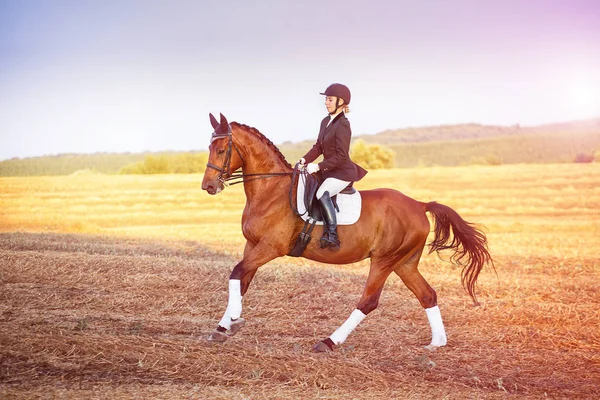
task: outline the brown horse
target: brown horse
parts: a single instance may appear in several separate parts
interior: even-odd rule
[[[343,342],[365,316],[376,308],[385,282],[391,273],[396,273],[414,294],[425,309],[432,331],[432,341],[427,347],[431,349],[446,345],[446,334],[437,303],[436,293],[419,272],[418,264],[431,228],[426,213],[431,213],[435,222],[435,237],[430,244],[430,252],[448,249],[455,251],[450,261],[462,267],[462,284],[476,303],[474,291],[479,273],[485,264],[494,265],[487,248],[486,236],[482,231],[464,220],[453,209],[435,202],[421,203],[391,188],[360,191],[362,198],[361,218],[354,225],[337,227],[342,249],[336,252],[320,248],[318,240],[313,240],[304,251],[303,257],[324,263],[341,264],[354,263],[367,258],[371,259],[370,269],[364,290],[356,308],[347,320],[330,337],[319,342],[312,348],[316,351],[329,351]],[[212,195],[222,192],[228,180],[242,179],[247,200],[242,217],[242,232],[247,241],[242,259],[232,270],[229,281],[229,300],[225,314],[208,340],[222,342],[239,330],[246,321],[241,317],[242,299],[259,267],[276,258],[289,254],[304,224],[290,207],[289,194],[293,169],[274,144],[254,128],[233,121],[230,125],[221,113],[220,123],[210,114],[210,120],[214,130],[211,140],[209,160],[201,188]],[[241,167],[242,173],[234,174]]]

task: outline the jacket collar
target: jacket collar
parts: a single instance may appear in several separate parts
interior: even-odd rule
[[[336,116],[329,124],[328,126],[332,126],[334,124],[340,119],[345,117],[345,113],[343,111],[336,115]],[[331,116],[330,117],[331,119]]]
[[[345,118],[345,113],[343,112],[341,112],[327,125],[324,127],[322,137],[324,137],[329,131],[340,119]]]

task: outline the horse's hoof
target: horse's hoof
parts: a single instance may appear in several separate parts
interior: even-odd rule
[[[234,335],[244,326],[246,321],[242,318],[237,318],[239,319],[233,320],[232,319],[231,326],[228,332],[229,336],[233,336]]]
[[[313,352],[319,353],[328,352],[332,352],[333,350],[334,343],[328,338],[323,341],[320,341],[316,343],[313,347]],[[327,341],[331,342],[330,344],[325,342]]]
[[[437,350],[437,348],[445,346],[447,343],[447,338],[445,334],[443,335],[437,335],[436,337],[432,338],[432,340],[430,344],[424,347],[426,350],[433,351]]]
[[[207,340],[213,342],[217,342],[221,343],[225,342],[228,338],[228,336],[226,333],[215,330],[208,336]]]
[[[431,343],[423,348],[429,351],[435,351],[439,348],[445,346],[445,342],[444,344],[437,344]]]

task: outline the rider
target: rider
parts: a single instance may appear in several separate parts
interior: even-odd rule
[[[351,98],[350,90],[346,86],[339,83],[333,83],[321,95],[326,95],[325,104],[329,115],[322,120],[318,137],[316,142],[313,146],[299,161],[302,167],[308,162],[305,169],[311,174],[321,171],[324,180],[317,191],[316,196],[319,201],[326,226],[321,242],[321,248],[328,248],[333,251],[338,251],[340,247],[340,242],[337,235],[337,222],[335,209],[331,197],[336,195],[354,181],[358,181],[366,175],[367,171],[351,161],[349,154],[351,137],[350,123],[344,114],[349,112],[348,106]],[[323,161],[317,164],[312,162],[322,153]]]

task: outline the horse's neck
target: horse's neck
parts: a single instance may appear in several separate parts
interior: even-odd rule
[[[288,196],[291,183],[291,177],[287,176],[274,176],[276,177],[263,178],[254,180],[244,183],[244,189],[246,196],[246,201],[247,205],[253,208],[258,208],[262,210],[256,215],[265,215],[278,210],[282,207],[289,207],[289,203]]]
[[[258,174],[263,175],[285,173],[290,173],[293,171],[287,166],[274,149],[265,143],[259,138],[251,134],[246,132],[244,136],[244,141],[241,145],[243,149],[244,164],[242,168],[242,174],[247,175]],[[290,177],[286,175],[269,177],[251,176],[245,178],[244,188],[248,202],[268,202],[272,199],[278,198],[288,192],[291,181]]]

